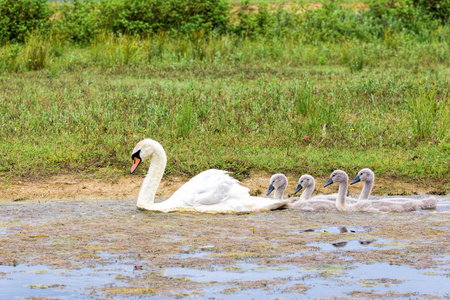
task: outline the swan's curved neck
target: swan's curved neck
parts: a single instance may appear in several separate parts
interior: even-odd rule
[[[315,185],[313,185],[315,184],[311,185],[305,188],[305,189],[302,193],[299,200],[306,200],[310,199],[312,194],[314,190]]]
[[[345,198],[347,193],[348,185],[348,178],[347,178],[340,182],[338,194],[336,201],[336,208],[339,210],[344,210],[345,208]]]
[[[374,180],[372,179],[373,180],[366,181],[365,180],[364,185],[358,200],[368,200],[370,194],[373,187],[373,184]]]
[[[147,173],[138,196],[137,205],[138,208],[150,209],[154,206],[154,201],[157,189],[162,178],[166,165],[167,160],[166,155],[164,151],[161,146],[161,149],[156,149],[151,159],[150,166]]]

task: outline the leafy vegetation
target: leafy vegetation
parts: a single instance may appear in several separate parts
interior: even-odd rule
[[[12,42],[23,42],[33,31],[46,30],[51,12],[48,4],[46,0],[37,0],[33,1],[27,0],[0,0],[0,43],[11,41]]]
[[[50,175],[59,172],[94,173],[105,167],[116,173],[125,173],[129,167],[130,150],[139,139],[150,137],[160,141],[168,151],[169,162],[166,173],[191,175],[208,168],[221,168],[233,171],[240,179],[253,169],[274,172],[312,173],[317,176],[327,176],[334,168],[342,168],[351,173],[368,166],[382,176],[398,176],[405,179],[438,180],[448,187],[450,156],[449,68],[450,64],[449,26],[445,20],[426,14],[412,21],[406,17],[424,10],[423,6],[409,6],[410,2],[374,2],[356,14],[352,9],[325,2],[323,6],[298,13],[289,8],[262,2],[258,6],[248,3],[225,7],[219,12],[213,9],[225,3],[218,1],[203,1],[196,12],[180,6],[179,14],[158,27],[144,23],[150,11],[127,9],[122,1],[98,1],[98,8],[93,10],[91,1],[75,1],[60,4],[51,9],[57,10],[46,31],[35,32],[25,38],[23,43],[5,42],[0,49],[0,172],[7,176]],[[153,6],[168,7],[178,1],[152,1]],[[141,1],[128,1],[133,8],[143,5]]]

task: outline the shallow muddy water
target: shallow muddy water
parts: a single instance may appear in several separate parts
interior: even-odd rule
[[[450,200],[441,196],[438,208],[434,210],[388,214],[321,212],[313,213],[285,210],[247,214],[222,214],[172,213],[168,214],[140,211],[136,209],[134,200],[110,201],[80,201],[0,203],[0,299],[24,299],[34,297],[50,297],[60,299],[100,298],[165,299],[192,297],[215,299],[255,298],[312,299],[320,297],[359,298],[419,298],[450,299]]]

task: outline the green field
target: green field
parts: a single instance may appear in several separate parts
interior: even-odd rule
[[[433,183],[445,192],[450,190],[450,28],[448,24],[425,27],[424,31],[392,30],[388,26],[380,37],[362,38],[353,35],[337,37],[338,34],[311,36],[287,33],[247,35],[198,31],[184,35],[176,35],[162,32],[144,36],[103,31],[86,44],[75,43],[53,36],[34,33],[22,43],[6,42],[0,48],[0,177],[12,179],[30,176],[48,176],[58,174],[92,174],[96,176],[115,176],[129,172],[131,150],[139,140],[148,137],[158,140],[169,154],[166,175],[192,175],[209,168],[219,168],[235,172],[236,178],[243,179],[252,170],[304,173],[325,177],[334,169],[341,168],[352,174],[364,167],[371,167],[378,176],[399,178],[406,181]]]

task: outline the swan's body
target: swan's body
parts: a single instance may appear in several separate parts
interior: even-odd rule
[[[150,166],[139,193],[137,203],[137,207],[141,209],[166,212],[182,210],[187,210],[203,212],[245,212],[271,210],[283,206],[286,202],[281,200],[277,201],[267,198],[249,196],[249,189],[241,186],[237,180],[229,176],[227,172],[220,170],[212,169],[202,172],[194,177],[182,186],[167,200],[157,203],[154,200],[158,186],[163,176],[167,160],[165,152],[163,148],[158,142],[151,139],[144,139],[137,144],[132,152],[133,165],[131,169],[132,174],[140,162],[148,158],[151,160]]]
[[[291,209],[296,209],[306,211],[321,211],[334,210],[336,209],[335,202],[331,200],[323,199],[325,198],[319,199],[305,200],[300,197],[300,199],[290,198],[290,202],[285,205],[284,208]],[[281,198],[288,184],[288,180],[286,176],[282,174],[275,174],[272,178],[276,177],[272,185],[271,183],[272,190],[269,188],[268,194],[275,188],[275,195]],[[312,191],[307,190],[308,197],[311,195]],[[313,186],[312,190],[315,188]]]
[[[315,181],[314,177],[308,174],[303,174],[299,179],[297,187],[294,193],[295,194],[304,188],[305,188],[302,193],[299,199],[300,201],[305,200],[303,201],[310,200],[326,200],[333,201],[333,205],[336,200],[338,195],[337,193],[324,195],[324,194],[317,195],[311,198],[311,196],[315,188]],[[358,200],[357,199],[346,197],[346,201],[350,203],[354,203]]]
[[[349,184],[351,185],[360,181],[364,181],[364,185],[358,200],[368,200],[373,187],[374,182],[375,178],[374,172],[368,168],[363,168],[365,169],[360,170],[354,180]],[[393,198],[388,198],[382,199],[380,200],[387,201],[401,202],[408,201],[417,201],[420,208],[425,209],[432,209],[436,208],[437,204],[437,200],[435,197],[431,197],[424,199],[410,199],[402,197],[400,198]]]
[[[355,204],[346,203],[345,198],[347,192],[348,180],[348,175],[344,171],[340,170],[334,170],[324,187],[336,182],[339,183],[338,197],[336,201],[336,208],[340,211],[354,211],[377,212],[388,212],[395,211],[400,212],[417,210],[418,206],[419,206],[417,202],[413,201],[405,201],[397,202],[393,201],[377,200],[358,200]]]

